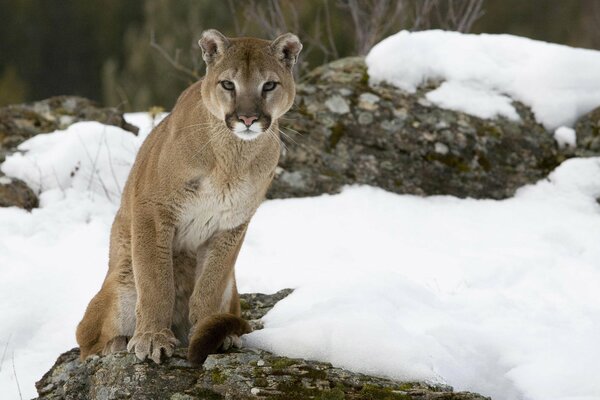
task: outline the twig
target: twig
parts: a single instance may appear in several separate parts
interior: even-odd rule
[[[3,351],[2,356],[0,359],[0,371],[1,371],[3,363],[4,362],[7,350],[12,334],[13,333],[11,333],[8,338]]]
[[[109,158],[109,165],[113,179],[117,188],[120,197],[122,195],[122,191],[121,186],[117,178],[113,165],[111,152],[108,143],[106,135],[105,135],[103,140],[107,150],[108,160]]]
[[[13,373],[17,387],[19,395],[20,400],[23,400],[21,390],[16,372],[16,370],[14,360],[14,352],[13,350],[12,359],[12,365]]]
[[[65,190],[62,186],[59,179],[53,164],[52,169],[53,175],[57,184],[63,195],[65,195]]]
[[[78,139],[82,145],[89,160],[92,164],[92,170],[91,172],[87,190],[91,192],[93,196],[93,191],[91,191],[94,175],[97,175],[98,179],[103,190],[108,200],[112,202],[112,199],[105,183],[102,179],[97,168],[97,161],[101,147],[101,144],[98,145],[98,150],[97,155],[95,160],[93,160],[85,144],[78,134]]]
[[[176,70],[185,74],[189,77],[195,80],[199,79],[200,75],[195,71],[184,66],[178,61],[179,55],[179,50],[176,50],[176,55],[175,59],[170,56],[165,49],[158,44],[155,39],[155,34],[152,30],[150,37],[150,46],[159,52],[164,59]]]

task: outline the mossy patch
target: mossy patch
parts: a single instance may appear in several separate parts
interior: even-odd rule
[[[308,367],[301,367],[299,368],[302,372],[302,377],[306,377],[314,380],[319,379],[326,379],[327,375],[325,371],[314,368]]]
[[[274,370],[281,370],[285,368],[289,367],[297,363],[297,361],[292,359],[284,358],[279,358],[272,363],[271,366]]]
[[[495,125],[482,125],[477,131],[477,135],[481,137],[491,137],[499,139],[503,137],[503,132],[501,128]]]
[[[400,393],[389,388],[383,388],[371,385],[365,385],[360,392],[362,397],[361,398],[365,400],[411,400],[410,396],[404,393]]]
[[[266,387],[268,386],[268,382],[266,378],[262,377],[258,377],[254,379],[254,385],[260,387]]]
[[[331,129],[331,134],[329,140],[330,149],[331,149],[335,148],[338,143],[341,139],[344,134],[344,127],[341,123],[337,122]]]
[[[245,310],[244,311],[252,309],[252,307],[246,300],[242,299],[240,299],[240,304],[241,310]]]
[[[216,369],[213,369],[211,372],[211,380],[216,384],[221,384],[225,383],[226,379],[226,377],[222,374],[220,370]]]
[[[339,386],[328,391],[324,391],[315,398],[317,400],[345,400],[345,393]]]
[[[461,172],[469,172],[470,168],[468,164],[460,158],[454,155],[450,154],[444,154],[444,155],[436,153],[430,153],[425,156],[427,161],[437,161],[447,166],[455,169]]]

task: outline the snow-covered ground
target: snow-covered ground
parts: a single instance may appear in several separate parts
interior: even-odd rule
[[[246,343],[282,354],[324,360],[349,369],[404,379],[423,379],[451,384],[457,389],[476,391],[497,399],[568,400],[600,400],[600,204],[600,158],[567,160],[547,179],[521,189],[514,198],[502,201],[396,195],[372,187],[349,187],[337,196],[267,201],[253,219],[237,265],[238,283],[242,292],[273,292],[285,287],[297,288],[265,317],[265,329],[246,336]],[[75,346],[74,330],[88,302],[99,287],[106,272],[109,230],[123,185],[138,148],[153,123],[146,114],[130,114],[127,119],[143,128],[139,138],[119,129],[91,122],[75,124],[67,130],[35,137],[22,145],[26,155],[13,155],[0,167],[8,175],[22,178],[41,192],[41,207],[29,213],[16,208],[0,208],[0,398],[18,400],[17,378],[24,398],[35,396],[34,384],[62,351]],[[522,54],[518,48],[506,55],[508,62]],[[509,93],[508,86],[497,93]]]
[[[600,52],[538,41],[510,35],[472,34],[432,30],[420,32],[402,31],[387,38],[375,46],[367,56],[368,73],[373,82],[386,81],[411,92],[420,84],[429,79],[440,79],[444,81],[440,87],[428,93],[427,98],[440,106],[465,112],[484,118],[500,115],[516,120],[518,116],[507,95],[530,106],[538,120],[552,131],[562,125],[570,126],[579,116],[600,105]]]

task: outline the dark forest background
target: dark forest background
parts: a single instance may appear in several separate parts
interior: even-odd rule
[[[371,46],[384,37],[401,29],[418,30],[438,28],[467,32],[508,33],[571,46],[600,49],[600,0],[274,0],[0,0],[0,105],[35,100],[62,94],[81,95],[124,110],[145,110],[152,106],[170,108],[183,88],[202,75],[203,66],[196,42],[202,30],[213,27],[230,36],[243,35],[271,38],[285,31],[297,32],[305,44],[299,73],[336,58],[367,53]]]

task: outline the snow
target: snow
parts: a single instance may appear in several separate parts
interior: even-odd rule
[[[578,117],[590,111],[600,103],[600,52],[538,41],[505,34],[465,34],[435,30],[419,32],[402,31],[385,39],[372,49],[366,59],[371,82],[386,81],[412,93],[419,85],[429,79],[444,80],[445,84],[426,96],[440,106],[465,112],[485,118],[489,115],[502,115],[512,119],[517,111],[506,101],[505,94],[531,107],[537,119],[550,131],[562,126],[572,126]],[[464,96],[469,93],[474,96],[475,100]]]
[[[440,107],[457,111],[463,111],[484,119],[489,119],[500,116],[517,121],[521,119],[512,105],[512,100],[507,96],[490,91],[484,87],[478,87],[470,83],[466,83],[454,81],[444,82],[437,88],[431,91],[426,94],[426,98]]]
[[[548,179],[520,189],[515,197],[504,201],[459,199],[444,195],[426,198],[388,193],[372,187],[348,187],[339,195],[269,201],[262,205],[253,219],[237,265],[238,283],[242,292],[273,292],[286,287],[297,288],[265,317],[265,329],[248,335],[245,342],[280,354],[322,360],[351,370],[403,379],[420,379],[451,384],[457,389],[476,391],[497,399],[600,399],[599,373],[600,338],[600,207],[595,199],[600,195],[600,158],[566,160]],[[153,123],[146,114],[127,115],[128,120],[144,127],[139,138],[117,128],[90,122],[74,124],[69,129],[35,137],[20,146],[28,152],[8,157],[1,170],[41,190],[41,207],[29,213],[15,208],[0,208],[0,347],[7,352],[0,367],[0,391],[5,399],[17,399],[16,374],[25,398],[35,396],[34,382],[46,372],[60,353],[76,345],[74,331],[90,298],[97,292],[106,271],[109,229],[118,205],[118,196],[136,151]]]
[[[560,148],[570,147],[572,148],[576,147],[576,133],[574,129],[565,126],[561,126],[555,130],[554,134],[554,138]]]

